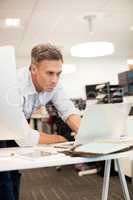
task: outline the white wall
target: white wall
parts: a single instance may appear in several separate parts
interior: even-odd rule
[[[86,98],[85,93],[85,85],[88,84],[93,84],[105,82],[109,81],[113,84],[117,84],[118,82],[118,73],[125,71],[128,69],[125,58],[120,58],[114,57],[110,56],[112,57],[106,57],[94,59],[84,59],[78,58],[80,59],[72,58],[65,58],[65,63],[74,64],[76,65],[77,69],[78,70],[74,73],[70,74],[62,75],[62,82],[67,93],[70,97],[79,97]],[[17,67],[27,66],[30,62],[28,61],[31,59],[28,59],[17,57]]]

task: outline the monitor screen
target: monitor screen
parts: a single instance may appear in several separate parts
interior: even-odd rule
[[[16,72],[16,68],[15,57],[14,48],[11,46],[6,46],[4,47],[0,47],[0,70],[1,74],[0,81],[0,140],[2,140],[21,139],[21,138],[23,134],[23,118],[21,110],[21,98],[18,91],[17,79]]]

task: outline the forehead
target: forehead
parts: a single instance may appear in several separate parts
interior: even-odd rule
[[[58,72],[62,70],[62,61],[60,60],[44,60],[40,62],[39,65],[39,70],[44,71],[49,71]]]

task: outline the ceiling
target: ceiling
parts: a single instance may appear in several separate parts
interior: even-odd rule
[[[65,56],[70,56],[70,49],[72,45],[82,42],[91,41],[106,41],[113,42],[115,46],[115,56],[122,56],[129,57],[133,56],[133,31],[130,30],[130,27],[133,26],[133,0],[22,0],[0,0],[0,45],[8,45],[10,44],[15,46],[17,55],[21,57],[29,56],[31,48],[35,45],[39,43],[43,43],[50,42],[60,47],[62,50]],[[4,25],[4,18],[21,18],[21,27],[17,28],[6,28]],[[87,23],[83,18],[86,15],[95,15],[95,18],[92,22],[92,35],[89,31],[89,27]]]

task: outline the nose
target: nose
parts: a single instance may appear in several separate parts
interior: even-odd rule
[[[55,74],[52,78],[52,84],[56,84],[58,81],[58,76]]]

